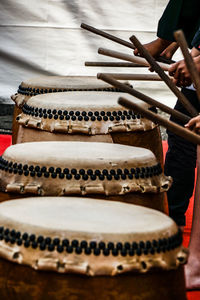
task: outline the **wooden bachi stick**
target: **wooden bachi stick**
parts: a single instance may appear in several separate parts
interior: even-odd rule
[[[126,62],[98,62],[86,61],[85,64],[85,66],[96,67],[126,67],[124,68],[129,67],[147,67],[141,64]]]
[[[113,41],[117,43],[132,49],[134,50],[135,48],[135,46],[131,43],[124,40],[113,35],[109,34],[104,31],[98,29],[87,24],[83,23],[81,23],[81,28],[85,29],[93,33],[108,39]],[[174,63],[174,61],[161,57],[159,57],[158,60],[168,64]]]
[[[162,79],[156,74],[132,74],[116,73],[103,73],[103,74],[112,76],[114,78],[120,80],[129,80],[146,81],[162,81]]]
[[[99,54],[103,55],[120,59],[128,61],[135,63],[142,64],[145,66],[150,67],[150,65],[145,58],[132,55],[126,54],[116,51],[108,49],[103,48],[99,48],[98,51]],[[169,65],[162,63],[159,62],[158,64],[163,70],[168,71],[169,67]]]
[[[178,98],[182,104],[190,114],[193,117],[198,115],[198,111],[194,108],[185,96],[180,91],[167,75],[162,69],[159,65],[150,54],[147,49],[144,48],[144,47],[135,36],[132,36],[130,39],[134,44],[137,48],[142,56],[146,58],[146,59],[154,70],[156,71],[166,84]]]
[[[186,122],[187,124],[190,119],[190,117],[180,112],[165,105],[140,92],[129,86],[118,81],[111,76],[107,75],[109,74],[102,73],[100,73],[96,76],[100,79],[116,87],[122,91],[123,91],[151,105],[155,106],[159,108],[163,111],[171,115],[178,120],[185,124]]]
[[[113,41],[117,43],[132,49],[133,49],[134,51],[135,47],[133,44],[122,39],[108,33],[104,31],[98,29],[87,24],[83,23],[81,23],[81,28],[85,29],[96,34]]]
[[[195,144],[200,144],[200,136],[177,124],[162,117],[161,116],[146,109],[123,97],[120,97],[118,101],[120,105],[121,105],[129,109],[131,109],[141,114],[145,117],[158,124],[165,127],[169,130],[175,134],[180,136],[185,139]]]
[[[174,36],[180,47],[185,60],[186,65],[191,77],[192,81],[195,85],[198,99],[200,102],[200,76],[198,72],[194,62],[188,50],[188,46],[183,32],[182,30],[179,30],[174,33]]]

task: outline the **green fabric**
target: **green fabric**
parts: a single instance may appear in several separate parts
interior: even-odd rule
[[[157,36],[166,40],[171,41],[175,41],[173,36],[173,32],[179,29],[182,29],[185,35],[189,47],[191,47],[191,42],[199,26],[200,22],[200,0],[170,0],[159,21],[158,25]]]

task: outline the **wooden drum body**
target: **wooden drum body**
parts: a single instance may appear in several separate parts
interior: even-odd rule
[[[35,197],[4,202],[0,204],[0,279],[1,299],[18,300],[27,299],[27,295],[32,299],[67,299],[71,300],[75,299],[136,300],[186,300],[183,266],[187,259],[187,252],[182,246],[182,236],[175,223],[167,216],[157,211],[133,205],[90,199],[63,197]]]
[[[117,101],[123,93],[93,92],[65,92],[34,96],[26,101],[22,108],[22,113],[17,118],[20,125],[16,142],[19,143],[35,141],[78,141],[105,142],[116,143],[147,148],[153,152],[161,163],[163,158],[161,138],[159,127],[152,122],[135,113],[120,106]],[[133,100],[142,107],[149,108],[149,105],[137,99]]]
[[[151,151],[147,149],[116,144],[106,143],[70,142],[35,142],[31,143],[24,143],[11,146],[5,151],[0,161],[0,185],[2,193],[1,197],[5,198],[4,192],[7,192],[7,199],[11,198],[15,198],[16,194],[20,195],[53,196],[73,195],[92,196],[108,200],[112,200],[125,202],[142,205],[162,211],[167,213],[167,207],[165,201],[165,193],[169,188],[171,184],[171,178],[164,176],[161,166]]]
[[[21,83],[16,94],[10,97],[15,103],[13,119],[12,136],[12,143],[15,145],[18,134],[19,125],[16,121],[17,116],[22,112],[21,108],[27,101],[30,97],[41,94],[62,92],[77,91],[104,91],[115,92],[119,90],[115,88],[106,83],[104,83],[100,80],[93,76],[39,76],[41,77],[32,78]]]
[[[64,299],[73,300],[75,299],[80,300],[84,299],[91,300],[111,300],[109,299],[118,300],[161,300],[187,300],[185,288],[184,270],[181,265],[177,270],[163,271],[156,270],[145,274],[140,274],[130,273],[112,277],[105,276],[89,277],[77,274],[55,274],[51,272],[37,272],[25,266],[19,266],[5,260],[0,259],[0,278],[1,300],[26,300],[28,294],[30,300],[41,300],[45,299],[66,300]]]

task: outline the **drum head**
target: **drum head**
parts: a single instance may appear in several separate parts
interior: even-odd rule
[[[56,92],[69,91],[92,91],[96,90],[101,91],[117,91],[119,90],[106,83],[98,79],[94,76],[40,76],[23,81],[20,85],[18,90],[18,94],[26,95],[27,96],[31,96],[39,94]]]
[[[123,195],[132,192],[137,192],[144,193],[148,192],[155,193],[167,191],[171,184],[171,178],[164,176],[160,165],[151,151],[146,149],[116,144],[106,143],[72,142],[34,142],[14,145],[7,148],[0,160],[0,177],[2,189],[9,192],[28,193],[32,193],[42,195],[94,194],[115,195]]]
[[[11,97],[13,101],[17,104],[20,108],[22,104],[26,102],[29,97],[40,94],[75,91],[98,91],[105,92],[103,91],[116,92],[120,90],[98,79],[94,76],[39,76],[41,77],[32,78],[25,81],[21,83],[16,94]]]
[[[18,116],[17,120],[21,125],[51,132],[76,133],[78,132],[91,135],[100,134],[107,134],[113,132],[120,132],[143,131],[151,130],[157,126],[154,123],[131,110],[126,109],[118,104],[118,98],[127,94],[117,93],[112,93],[106,92],[102,93],[98,92],[65,92],[63,93],[58,93],[35,96],[27,100],[22,109],[22,114]],[[144,108],[148,109],[150,106],[142,101],[134,98],[135,103]],[[131,96],[127,95],[128,99]]]
[[[101,200],[65,197],[35,197],[8,201],[0,204],[0,256],[21,264],[26,264],[36,269],[51,270],[59,272],[73,272],[91,275],[113,275],[129,271],[144,272],[156,267],[162,269],[172,269],[177,267],[187,259],[181,245],[182,241],[181,234],[173,220],[161,213],[154,210],[132,205]]]

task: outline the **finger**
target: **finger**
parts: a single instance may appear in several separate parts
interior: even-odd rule
[[[190,130],[195,132],[195,125],[191,126],[185,126],[186,129]]]
[[[187,86],[191,85],[191,79],[188,73],[183,70],[180,69],[180,71],[178,79],[181,85],[183,86]]]
[[[181,78],[180,77],[180,70],[181,69],[177,68],[173,75],[175,79],[179,80],[179,82]]]
[[[170,76],[174,76],[173,75],[177,68],[178,64],[179,63],[175,63],[171,65],[170,66],[168,71]]]
[[[173,78],[172,81],[174,84],[178,86],[178,80]]]
[[[137,48],[136,48],[133,53],[134,53],[135,56],[138,56],[139,54],[139,52]]]
[[[186,125],[185,123],[185,127],[190,128],[194,126],[198,121],[199,123],[199,120],[200,116],[199,116],[192,118]]]
[[[186,81],[186,79],[183,73],[180,71],[179,74],[179,80],[182,85],[185,85]]]
[[[199,130],[200,130],[200,122],[198,117],[198,120],[196,124],[196,129]]]

